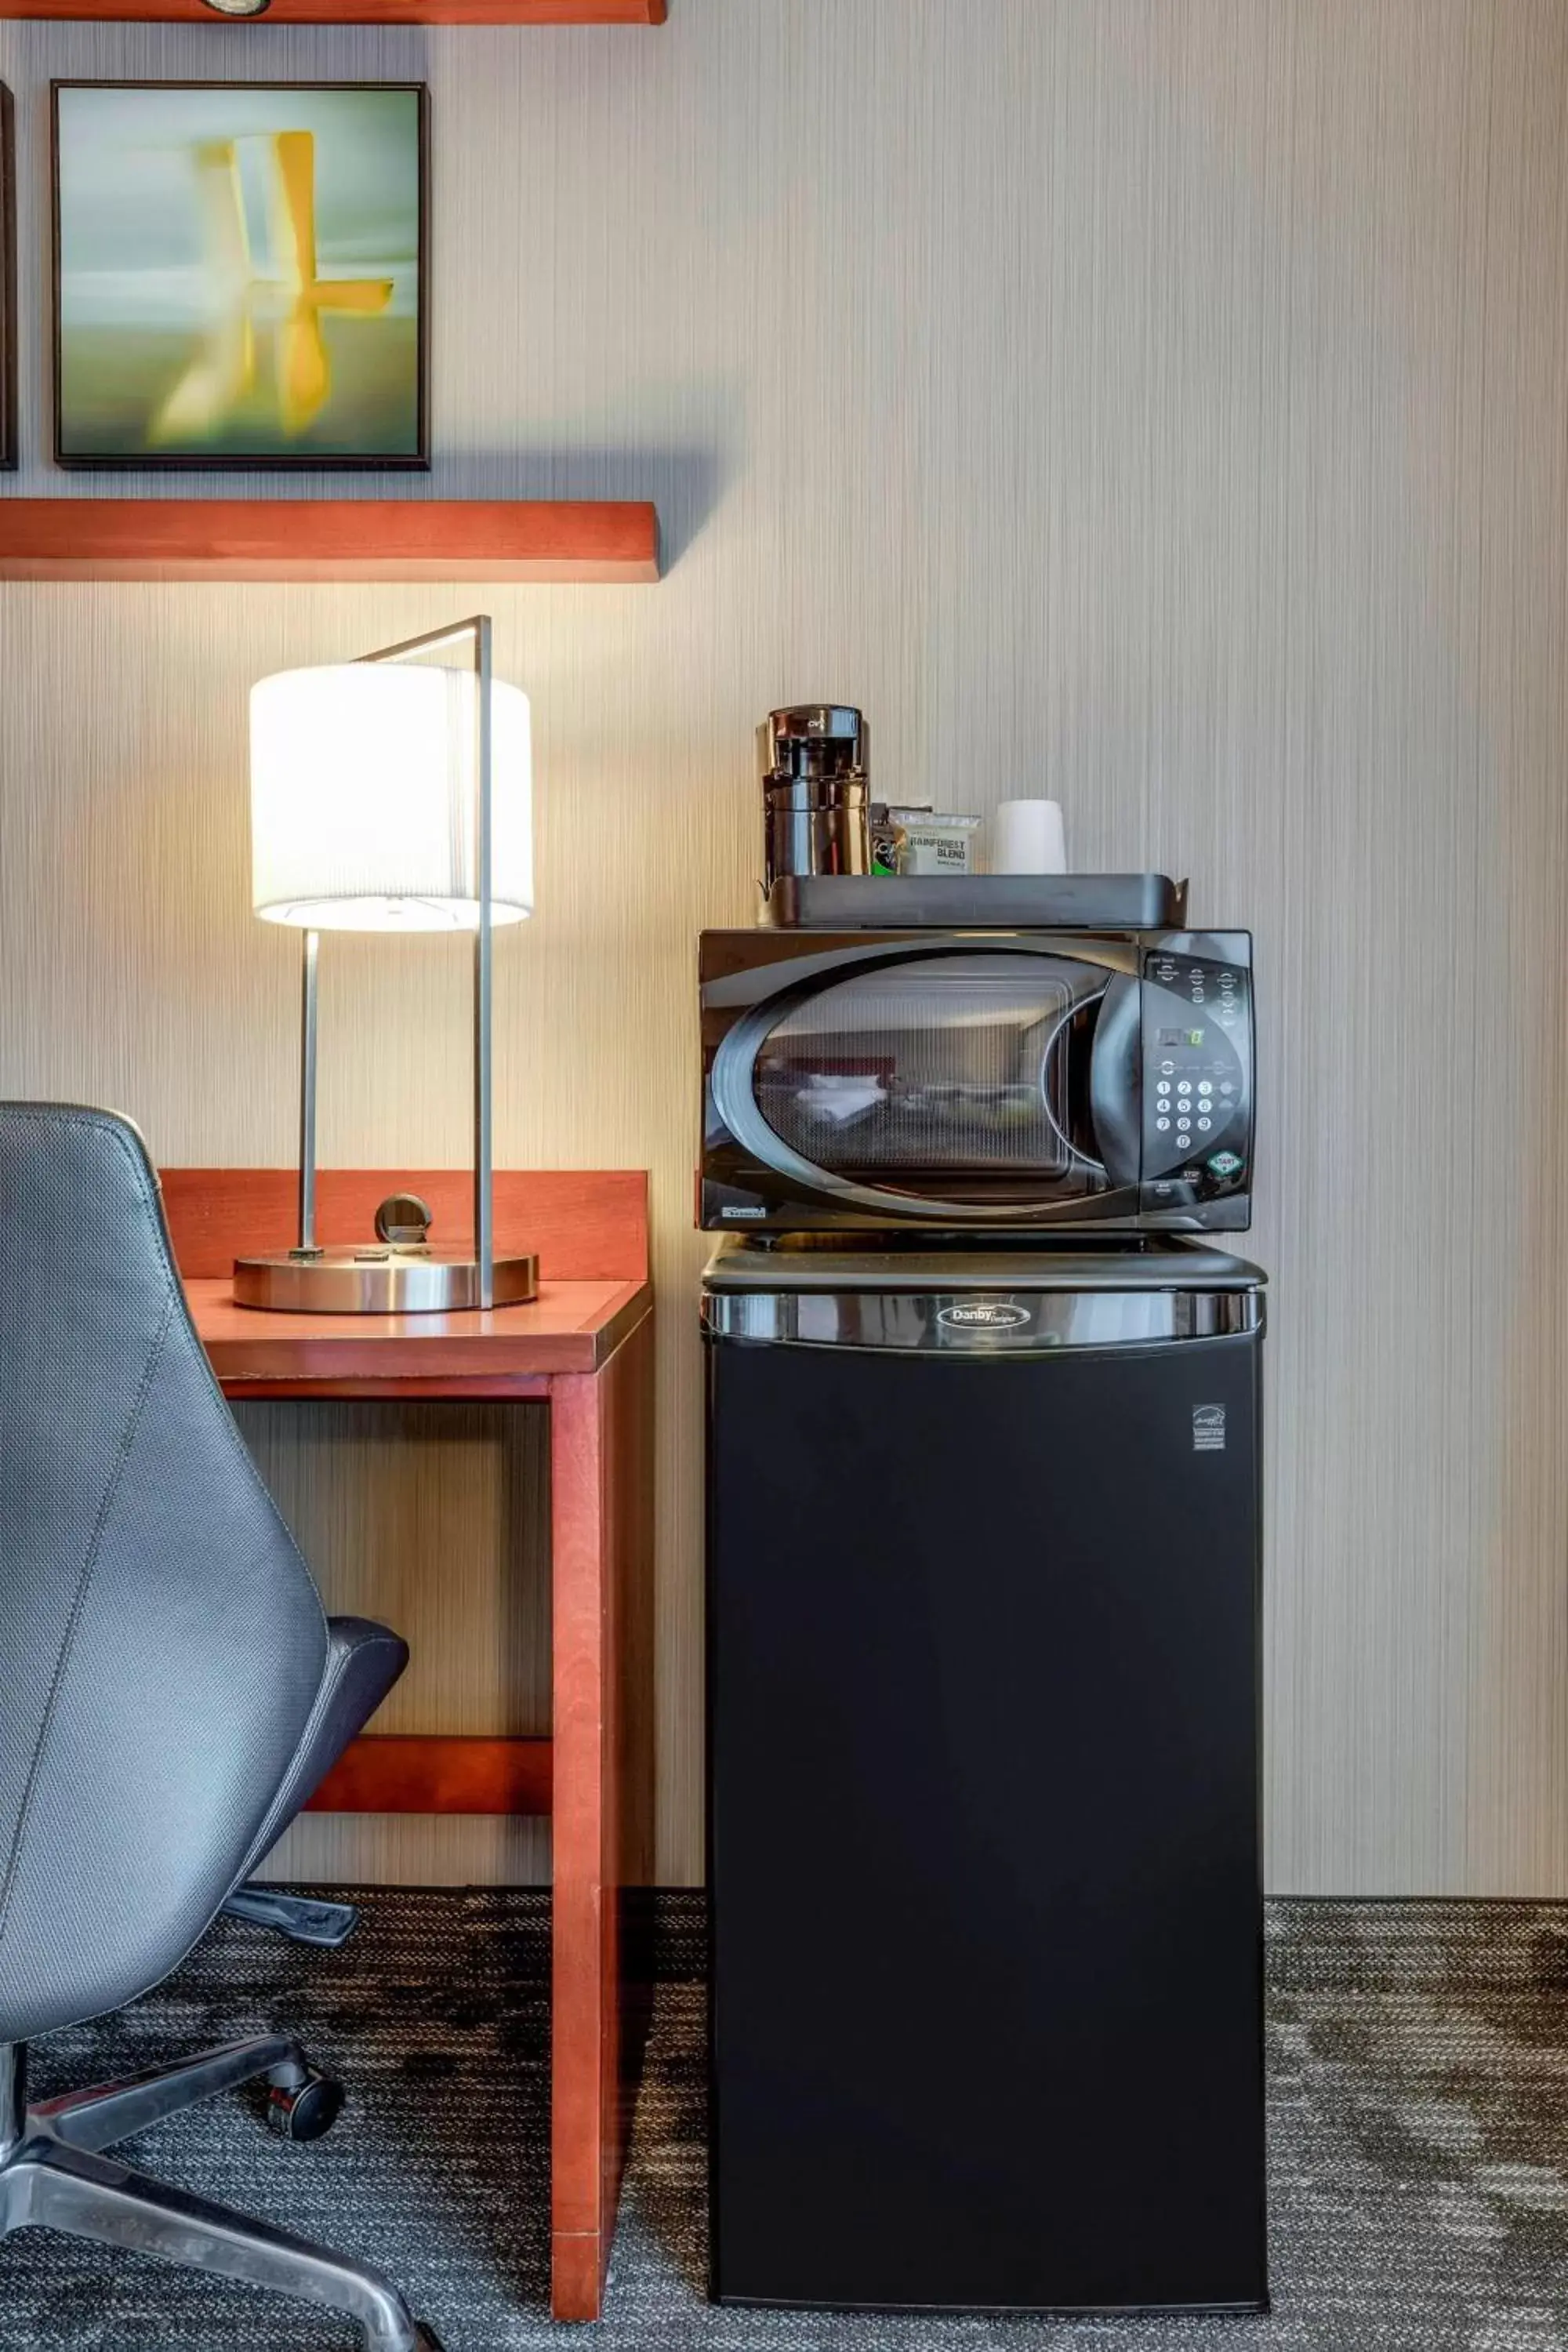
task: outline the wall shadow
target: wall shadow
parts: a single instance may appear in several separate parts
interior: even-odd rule
[[[543,448],[516,452],[448,448],[438,457],[433,475],[422,478],[413,494],[442,498],[626,500],[652,499],[658,512],[662,567],[667,572],[684,555],[716,510],[736,471],[736,452],[728,439],[713,443],[622,445],[563,452]]]

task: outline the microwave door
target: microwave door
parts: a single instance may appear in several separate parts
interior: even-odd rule
[[[1114,978],[1094,961],[1021,949],[957,950],[951,940],[942,950],[911,954],[906,946],[781,992],[748,1013],[727,1035],[713,1064],[715,1107],[742,1150],[800,1193],[886,1220],[1028,1223],[1093,1215],[1123,1181],[1104,1162],[1093,1105],[1094,1040]]]
[[[1142,1177],[1142,985],[1135,975],[1116,973],[1103,992],[1091,1048],[1089,1093],[1093,1129],[1102,1162],[1110,1182],[1119,1188],[1139,1186]]]

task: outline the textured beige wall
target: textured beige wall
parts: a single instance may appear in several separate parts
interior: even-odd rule
[[[1563,1433],[1568,1290],[1552,1210],[1567,1155],[1568,763],[1568,8],[1524,0],[679,0],[657,35],[0,29],[23,130],[27,490],[65,488],[42,457],[42,88],[50,73],[425,76],[435,94],[437,493],[648,493],[665,514],[671,570],[658,590],[491,590],[502,668],[534,694],[540,764],[541,912],[500,953],[500,1144],[508,1160],[652,1168],[661,1290],[660,1773],[663,1874],[700,1872],[699,1386],[692,1322],[693,934],[746,917],[755,850],[749,730],[773,700],[831,692],[871,711],[882,787],[961,807],[1047,788],[1067,803],[1077,862],[1191,873],[1197,917],[1258,930],[1266,1081],[1257,1255],[1273,1272],[1268,1585],[1270,1885],[1282,1890],[1568,1893],[1568,1451]],[[173,1161],[288,1160],[294,971],[289,948],[246,912],[244,690],[270,667],[348,654],[471,606],[473,591],[15,588],[0,590],[0,1085],[122,1103]],[[326,968],[324,1156],[340,1160],[461,1157],[461,957],[334,945]],[[403,1864],[426,1877],[476,1867],[437,1827]]]

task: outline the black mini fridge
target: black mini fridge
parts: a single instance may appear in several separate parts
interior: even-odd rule
[[[710,1884],[712,1907],[711,2291],[722,2302],[848,2308],[1094,2310],[1265,2307],[1267,2296],[1259,1853],[1259,1408],[1263,1276],[1242,1261],[1180,1243],[1072,1250],[825,1246],[802,1240],[722,1249],[703,1284],[709,1408]]]

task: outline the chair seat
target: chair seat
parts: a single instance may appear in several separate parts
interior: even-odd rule
[[[347,1747],[360,1732],[405,1669],[409,1654],[406,1643],[391,1630],[373,1621],[340,1615],[328,1619],[329,1654],[315,1706],[292,1765],[279,1788],[236,1884],[243,1882],[281,1836]]]

